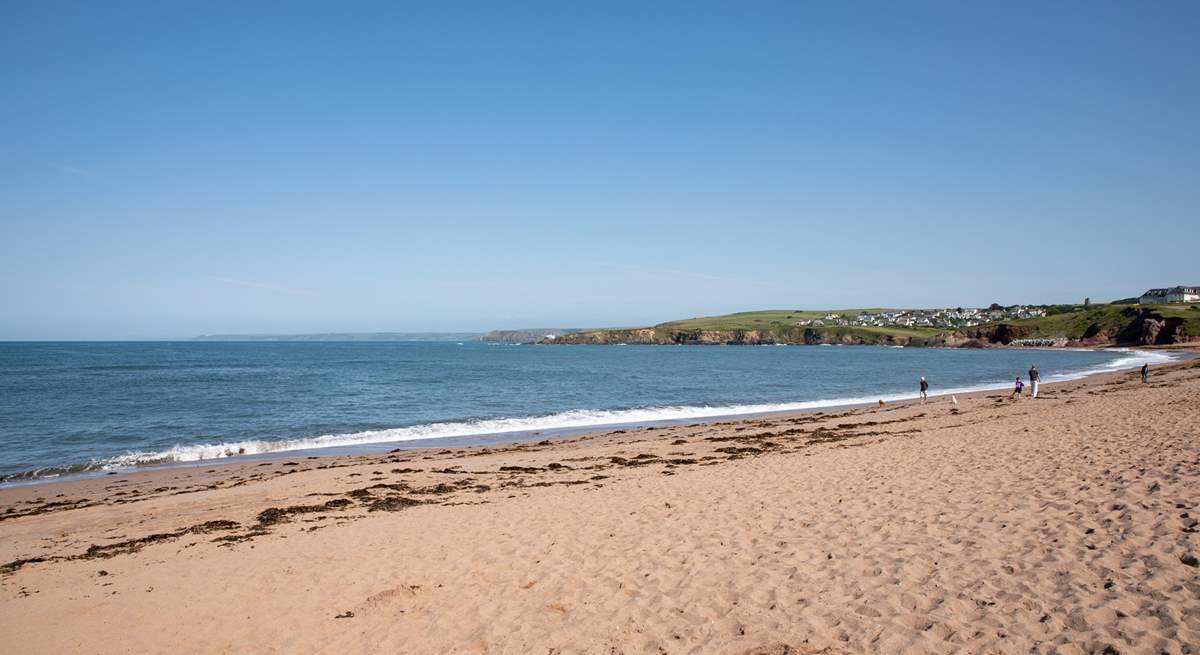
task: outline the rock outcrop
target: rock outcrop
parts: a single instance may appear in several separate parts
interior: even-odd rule
[[[1161,320],[1152,318],[1147,318],[1142,321],[1139,343],[1146,345],[1151,345],[1156,344],[1166,325],[1165,320]]]
[[[1029,334],[1029,330],[1021,327],[1004,323],[1000,323],[984,328],[975,330],[972,336],[973,339],[993,344],[998,344],[1007,345],[1016,340],[1026,338]]]
[[[1182,319],[1172,317],[1164,318],[1146,317],[1141,320],[1139,336],[1136,343],[1143,345],[1165,345],[1185,342],[1189,340],[1184,328]]]

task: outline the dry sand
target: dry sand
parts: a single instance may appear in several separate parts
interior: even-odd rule
[[[369,653],[1008,653],[1187,653],[1200,651],[1200,584],[1195,533],[1200,506],[1200,361],[1160,370],[1146,386],[1131,372],[1045,387],[1042,399],[1012,402],[1001,391],[911,404],[663,429],[641,429],[516,446],[224,464],[0,490],[0,575],[0,650],[16,653]]]

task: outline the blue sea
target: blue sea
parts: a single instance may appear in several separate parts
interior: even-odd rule
[[[850,346],[519,346],[469,342],[59,342],[51,343],[0,343],[0,482],[296,450],[353,451],[536,438],[622,424],[655,424],[915,397],[919,375],[927,376],[934,394],[1007,386],[1036,362],[1047,381],[1076,378],[1089,373],[1167,361],[1170,354],[1123,351],[1049,350],[972,350]]]

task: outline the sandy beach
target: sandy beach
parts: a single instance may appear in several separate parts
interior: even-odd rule
[[[1200,361],[1158,368],[1147,385],[1132,371],[1047,386],[1037,401],[994,391],[913,403],[667,428],[631,429],[513,446],[393,452],[375,456],[286,458],[150,471],[0,490],[0,627],[6,652],[23,653],[757,653],[1188,653],[1200,651],[1200,550],[1195,533],[1200,509]]]

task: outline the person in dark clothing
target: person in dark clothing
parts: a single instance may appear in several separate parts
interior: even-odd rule
[[[1031,390],[1031,397],[1036,398],[1039,392],[1040,380],[1040,373],[1038,370],[1036,365],[1032,365],[1029,371],[1029,375]]]
[[[1148,380],[1148,363],[1144,363],[1141,369],[1141,378],[1143,383],[1146,383]]]
[[[920,379],[920,392],[922,403],[926,403],[929,385],[925,377],[922,376]]]

